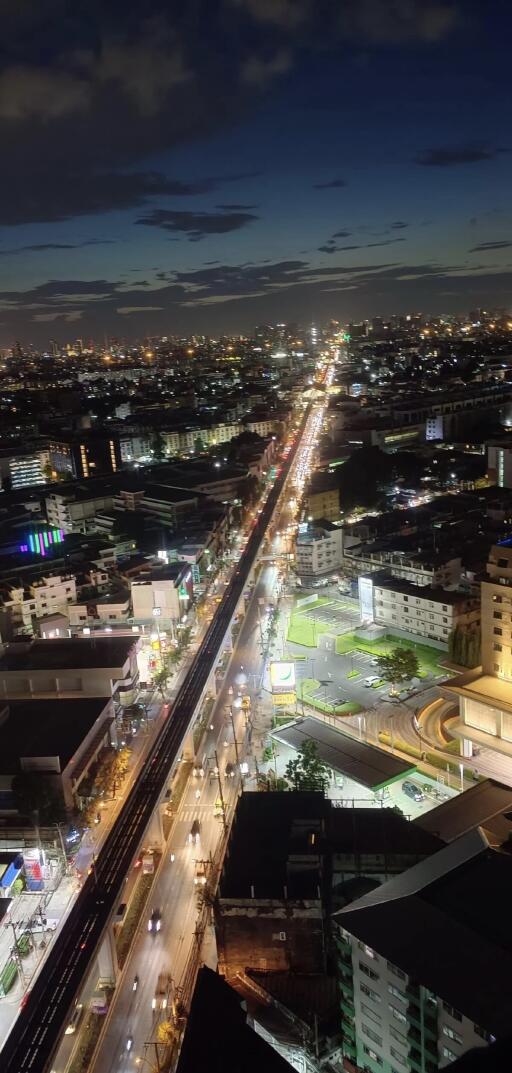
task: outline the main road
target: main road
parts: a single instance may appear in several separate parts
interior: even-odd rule
[[[169,1014],[152,1011],[152,1002],[159,973],[167,973],[172,980],[170,999],[179,990],[186,973],[187,964],[197,949],[195,934],[198,911],[197,900],[202,888],[194,886],[196,860],[206,861],[215,855],[223,835],[222,817],[216,816],[215,804],[219,797],[218,781],[213,772],[215,752],[219,759],[219,775],[228,816],[232,815],[240,787],[240,777],[226,775],[226,765],[231,764],[236,772],[236,760],[248,762],[247,786],[254,787],[254,767],[251,757],[254,740],[266,732],[257,697],[262,673],[260,620],[261,606],[267,604],[275,592],[277,577],[276,567],[266,566],[261,572],[238,638],[228,674],[219,693],[211,718],[211,727],[200,753],[207,758],[204,777],[190,778],[178,815],[174,824],[140,929],[115,992],[114,1003],[93,1069],[95,1073],[133,1073],[134,1063],[144,1055],[145,1044],[154,1041],[158,1018],[169,1019]],[[233,725],[229,713],[229,706],[241,684],[249,687],[252,703],[251,722],[248,726],[241,708],[233,708]],[[148,934],[147,921],[154,906],[162,910],[162,928],[157,935]],[[192,822],[200,820],[200,843],[196,846],[188,843]],[[53,1064],[56,1073],[64,1073],[58,1055]],[[134,992],[133,986],[136,976],[139,984]],[[127,1051],[128,1037],[133,1041]]]
[[[55,1050],[69,1012],[98,948],[120,892],[142,842],[152,815],[161,797],[204,692],[277,505],[303,435],[309,440],[310,426],[316,416],[310,405],[304,416],[300,431],[280,469],[260,513],[256,518],[237,567],[186,677],[178,692],[173,706],[99,855],[92,875],[88,878],[46,963],[44,974],[38,977],[2,1052],[2,1073],[44,1073]]]

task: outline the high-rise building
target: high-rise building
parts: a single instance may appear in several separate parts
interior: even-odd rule
[[[338,967],[345,1070],[369,1073],[437,1073],[467,1051],[510,1033],[510,974],[512,970],[512,934],[509,927],[509,893],[512,880],[511,856],[490,849],[484,834],[478,828],[336,913],[333,918]]]
[[[450,732],[461,739],[461,750],[465,756],[489,749],[502,754],[503,762],[500,768],[500,777],[512,786],[512,539],[491,547],[487,569],[487,578],[481,583],[481,639],[482,665],[447,682],[441,689],[448,698],[457,697],[459,705],[459,721],[450,725]]]

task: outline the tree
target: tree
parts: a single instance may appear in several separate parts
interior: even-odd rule
[[[418,676],[419,670],[419,663],[418,658],[412,649],[397,646],[387,655],[380,656],[378,659],[378,670],[381,678],[389,682],[394,687],[412,679]]]
[[[160,693],[163,699],[165,699],[168,683],[172,673],[168,662],[163,662],[161,668],[157,671],[155,673],[153,677],[153,681],[156,688]]]
[[[45,775],[32,772],[21,772],[13,778],[12,789],[13,797],[17,808],[21,815],[36,816],[40,822],[53,824],[60,822],[66,818],[66,812],[63,797],[50,783]]]
[[[171,1046],[175,1040],[177,1034],[175,1026],[169,1021],[161,1021],[157,1027],[157,1039],[159,1043],[165,1046]]]
[[[292,785],[295,790],[326,791],[330,781],[330,768],[319,759],[317,743],[308,738],[299,748],[297,757],[289,762],[286,767],[285,774],[287,779]]]

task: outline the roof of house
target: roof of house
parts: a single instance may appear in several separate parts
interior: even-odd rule
[[[82,638],[35,639],[27,643],[17,643],[6,646],[0,656],[0,672],[26,672],[44,670],[48,671],[96,668],[121,668],[125,664],[136,641],[131,637],[113,637]]]
[[[105,710],[107,703],[106,698],[88,698],[84,699],[54,699],[9,701],[7,717],[0,722],[0,770],[2,774],[19,772],[20,768],[20,758],[39,757],[59,757],[61,771],[67,766],[96,722]]]

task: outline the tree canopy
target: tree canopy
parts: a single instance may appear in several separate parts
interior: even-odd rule
[[[378,670],[381,677],[386,681],[390,682],[393,686],[400,685],[418,676],[419,670],[419,663],[418,658],[412,649],[397,646],[387,655],[380,656],[378,659]]]
[[[316,742],[308,739],[299,748],[297,757],[287,763],[285,772],[286,778],[295,790],[326,791],[330,781],[330,768],[320,759]]]

